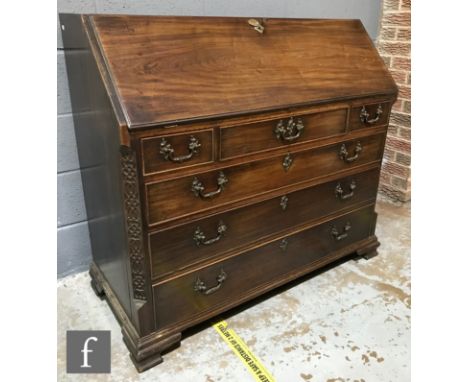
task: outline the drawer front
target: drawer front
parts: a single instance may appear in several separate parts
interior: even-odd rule
[[[345,133],[346,127],[347,109],[335,110],[304,115],[299,115],[239,126],[220,128],[221,151],[220,158],[225,159],[276,148],[296,143],[302,143],[313,140]]]
[[[215,256],[239,249],[259,240],[319,218],[350,208],[354,205],[375,199],[379,178],[379,169],[373,169],[359,174],[298,191],[276,198],[196,221],[174,228],[149,234],[150,251],[153,277],[157,278]]]
[[[213,134],[213,130],[197,131],[192,133],[176,134],[155,137],[141,138],[141,146],[143,161],[143,174],[145,175],[183,168],[195,165],[209,163],[214,161]]]
[[[372,206],[356,211],[297,234],[273,242],[264,246],[198,270],[153,287],[154,297],[157,306],[155,314],[158,326],[162,327],[191,318],[194,315],[208,310],[216,306],[221,306],[236,300],[254,289],[270,283],[289,272],[297,270],[325,257],[331,252],[368,237],[372,234],[371,230],[375,221],[375,214]]]
[[[388,123],[391,107],[391,102],[381,102],[379,103],[371,104],[367,104],[360,106],[352,108],[350,114],[350,118],[349,122],[350,130],[354,130],[364,128],[370,128],[370,127],[386,125]]]
[[[237,166],[226,168],[221,171],[213,171],[197,175],[163,182],[146,184],[148,224],[151,225],[224,205],[283,187],[352,168],[361,165],[380,160],[385,139],[385,134],[379,134],[316,149],[298,152]]]

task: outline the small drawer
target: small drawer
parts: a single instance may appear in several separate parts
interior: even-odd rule
[[[350,114],[349,126],[351,130],[381,126],[388,124],[389,117],[391,108],[391,102],[381,102],[379,103],[368,104],[352,108]]]
[[[153,286],[154,300],[157,305],[156,318],[159,328],[192,318],[196,315],[217,307],[221,307],[240,299],[254,290],[265,286],[274,287],[276,282],[291,272],[299,271],[305,267],[313,268],[314,264],[322,260],[326,263],[326,257],[332,259],[336,258],[336,251],[371,236],[376,216],[373,210],[373,205],[356,211],[307,230],[275,241],[253,250],[228,259],[219,261],[207,267],[199,269],[171,280]]]
[[[279,197],[210,217],[198,220],[176,227],[161,231],[149,233],[150,254],[153,278],[159,278],[207,259],[246,247],[250,244],[287,230],[303,225],[312,221],[345,209],[349,210],[356,204],[375,200],[379,178],[379,170],[375,169],[283,195]]]
[[[220,134],[221,159],[225,159],[281,147],[298,143],[302,143],[322,138],[344,134],[346,128],[347,108],[307,114],[297,114],[279,119],[276,119],[237,126],[227,127],[221,127]]]
[[[201,164],[209,163],[214,161],[213,136],[213,129],[198,131],[192,133],[176,134],[153,137],[141,138],[141,146],[143,161],[143,174],[145,175],[178,169]]]
[[[203,173],[171,180],[150,183],[146,184],[147,208],[147,219],[149,226],[163,222],[205,211],[238,201],[254,197],[259,194],[272,191],[284,187],[309,181],[313,179],[350,169],[359,166],[377,162],[381,160],[385,138],[385,134],[377,134],[324,147],[284,154],[263,160]]]

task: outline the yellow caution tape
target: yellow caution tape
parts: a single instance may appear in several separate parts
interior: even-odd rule
[[[222,320],[212,325],[225,342],[228,344],[231,349],[242,361],[248,370],[258,382],[275,382],[275,380],[260,361],[255,356],[241,338],[236,333],[233,329],[228,329],[227,326],[228,326],[227,322]]]

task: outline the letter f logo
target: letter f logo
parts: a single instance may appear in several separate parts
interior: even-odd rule
[[[92,353],[94,351],[90,349],[88,349],[88,342],[91,340],[97,342],[98,340],[97,338],[93,336],[94,337],[90,337],[85,340],[83,349],[81,351],[83,354],[83,364],[80,366],[83,368],[88,368],[92,367],[88,364],[88,353]]]

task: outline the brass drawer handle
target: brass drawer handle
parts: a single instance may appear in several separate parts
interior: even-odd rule
[[[227,226],[221,221],[219,221],[217,229],[217,236],[214,237],[210,239],[207,239],[205,234],[203,232],[200,227],[197,227],[194,234],[193,238],[197,245],[198,246],[202,245],[200,244],[206,245],[210,245],[220,240],[224,234],[227,230]]]
[[[334,225],[332,228],[331,233],[335,240],[338,241],[342,240],[348,237],[348,232],[350,231],[351,227],[351,226],[350,222],[347,222],[342,231],[342,233],[339,233],[338,229]]]
[[[342,144],[340,150],[339,155],[341,159],[347,163],[350,163],[356,161],[359,157],[359,156],[362,151],[362,147],[360,142],[358,141],[355,148],[354,153],[354,155],[350,157],[345,144]]]
[[[289,142],[298,139],[301,135],[305,127],[301,118],[299,118],[295,122],[293,117],[290,117],[285,127],[283,120],[279,121],[274,131],[277,139],[279,140],[281,139]]]
[[[365,106],[362,107],[360,114],[360,119],[363,124],[373,124],[379,121],[380,118],[383,113],[382,105],[380,104],[379,103],[376,113],[375,117],[371,119],[369,119],[370,115],[367,111]]]
[[[225,270],[221,270],[220,274],[218,275],[216,279],[218,284],[210,288],[208,288],[204,282],[198,277],[194,285],[194,290],[203,294],[204,295],[209,295],[215,292],[221,288],[223,284],[223,283],[227,278],[227,274],[223,271]]]
[[[206,193],[203,193],[205,189],[205,188],[201,182],[202,181],[199,181],[197,177],[193,178],[191,189],[195,196],[205,199],[211,198],[219,194],[223,191],[224,187],[228,182],[227,178],[221,170],[218,175],[217,182],[218,187],[217,190]]]
[[[197,139],[193,135],[189,137],[188,149],[189,153],[185,155],[178,156],[174,156],[174,150],[171,144],[163,138],[160,144],[160,153],[164,158],[165,160],[169,160],[176,163],[181,163],[189,160],[196,154],[198,154],[198,150],[200,149],[201,145]]]
[[[349,185],[349,192],[345,194],[344,190],[339,182],[335,188],[335,196],[342,200],[350,199],[354,194],[354,190],[356,189],[356,183],[353,179]]]

